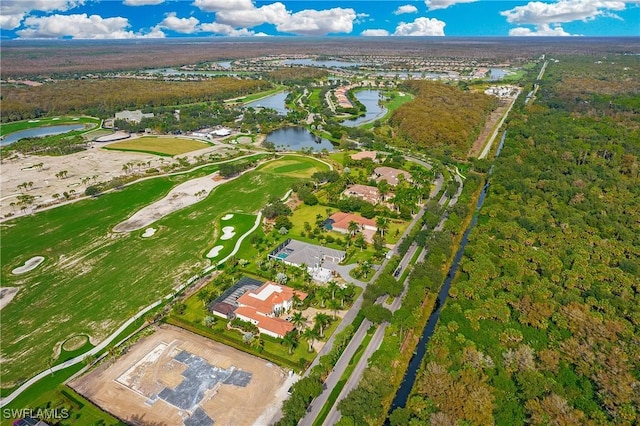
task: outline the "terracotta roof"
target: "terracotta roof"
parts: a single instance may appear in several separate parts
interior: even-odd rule
[[[377,153],[374,151],[362,151],[349,156],[354,160],[359,160],[367,158],[372,159],[372,160],[376,158]]]
[[[351,213],[337,212],[332,215],[329,219],[333,220],[334,222],[332,225],[333,228],[348,229],[349,222],[353,221],[357,223],[362,226],[369,226],[376,227],[375,221]]]
[[[406,180],[410,180],[411,176],[409,172],[402,170],[384,166],[375,168],[374,173],[378,176],[375,181],[379,181],[383,179],[387,180],[389,184],[394,186],[399,184],[398,175],[403,174]]]
[[[235,313],[237,315],[257,321],[257,325],[259,329],[267,330],[281,336],[283,336],[294,329],[294,325],[284,319],[265,316],[259,313],[254,309],[250,307],[241,307],[236,308]]]
[[[272,312],[275,306],[291,300],[296,293],[301,301],[306,298],[307,294],[293,289],[289,287],[279,285],[273,282],[267,281],[261,287],[254,291],[249,291],[245,293],[237,299],[237,303],[241,306],[248,306],[253,308],[257,311],[266,315]]]
[[[373,186],[369,186],[357,184],[355,184],[347,187],[343,193],[348,196],[354,195],[366,200],[375,204],[380,201],[380,194],[378,188]]]

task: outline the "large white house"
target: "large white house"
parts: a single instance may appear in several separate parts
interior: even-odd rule
[[[238,306],[234,311],[235,316],[240,319],[250,322],[256,325],[260,332],[276,338],[281,338],[294,329],[294,325],[278,316],[286,312],[292,308],[294,296],[297,296],[300,300],[304,300],[307,296],[307,294],[293,289],[289,287],[280,285],[273,282],[268,281],[255,291],[248,291],[237,299]]]

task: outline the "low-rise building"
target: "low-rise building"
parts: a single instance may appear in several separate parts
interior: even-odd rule
[[[382,179],[386,180],[389,185],[394,186],[398,185],[400,180],[399,176],[403,176],[405,180],[410,181],[411,177],[410,173],[406,171],[385,166],[375,168],[373,177],[376,182],[380,182]]]
[[[379,191],[377,187],[357,184],[349,185],[343,193],[344,196],[351,197],[356,197],[368,202],[372,204],[377,204],[383,201]]]
[[[153,118],[155,114],[151,113],[144,113],[140,110],[129,111],[128,109],[123,111],[117,112],[115,114],[115,119],[118,120],[118,119],[136,123],[140,123],[143,118]]]
[[[278,317],[278,316],[292,309],[294,297],[297,296],[300,300],[304,300],[308,295],[295,289],[268,281],[255,291],[249,291],[245,293],[237,299],[238,306],[234,312],[235,316],[240,319],[251,322],[257,326],[260,332],[277,338],[282,337],[295,328],[290,322]]]

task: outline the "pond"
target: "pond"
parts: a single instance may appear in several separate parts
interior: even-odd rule
[[[285,105],[285,101],[287,96],[288,96],[288,92],[284,91],[286,92],[281,92],[247,103],[246,106],[256,108],[260,107],[265,108],[270,108],[275,110],[281,115],[286,115],[288,111]]]
[[[363,90],[355,93],[355,97],[365,106],[366,112],[364,116],[342,122],[342,126],[355,127],[365,123],[374,121],[382,117],[386,114],[387,110],[379,104],[381,92],[378,90]]]
[[[300,127],[289,127],[287,128],[279,129],[267,134],[266,141],[274,143],[274,144],[278,150],[284,149],[289,150],[300,150],[304,148],[311,148],[315,151],[320,151],[325,148],[329,151],[333,151],[334,147],[330,141],[326,139],[318,137],[309,132],[306,128]]]
[[[85,128],[85,125],[81,124],[69,124],[65,125],[47,126],[35,128],[27,129],[8,134],[0,141],[0,145],[7,145],[24,138],[30,138],[48,136],[61,134],[76,130],[81,130]]]

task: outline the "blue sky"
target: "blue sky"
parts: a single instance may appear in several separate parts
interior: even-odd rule
[[[640,0],[537,0],[533,1],[509,0],[486,0],[366,1],[318,1],[288,0],[274,1],[230,0],[2,0],[0,4],[0,26],[2,39],[109,39],[247,36],[455,36],[640,36]]]

